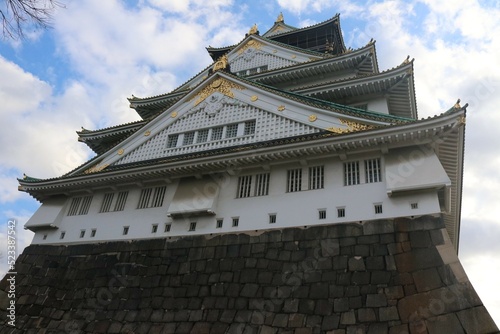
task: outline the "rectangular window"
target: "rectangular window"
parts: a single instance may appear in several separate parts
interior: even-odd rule
[[[319,189],[323,189],[324,187],[324,166],[316,166],[314,167],[310,167],[309,170],[309,188],[310,190]]]
[[[374,207],[375,214],[381,214],[383,213],[383,209],[382,204],[375,204]]]
[[[360,183],[359,166],[359,162],[357,161],[352,161],[354,162],[350,162],[344,163],[344,185],[347,186],[352,185],[356,185]]]
[[[415,202],[410,204],[412,210],[413,209],[418,209],[418,202]]]
[[[77,197],[72,199],[68,213],[68,216],[72,216],[77,215],[78,211],[82,198],[81,197]]]
[[[96,229],[92,229],[91,232],[90,238],[91,237],[95,237],[96,235]]]
[[[302,177],[302,169],[298,169],[288,170],[287,177],[287,192],[294,192],[301,191]]]
[[[238,178],[238,189],[237,198],[251,197],[250,196],[252,176],[250,175],[246,175],[248,176],[242,176]]]
[[[325,209],[322,209],[318,210],[318,217],[320,220],[325,219],[326,219],[326,211]]]
[[[196,229],[196,222],[191,222],[189,227],[189,231],[195,231]]]
[[[238,126],[238,124],[230,124],[232,125],[228,125],[226,129],[226,133],[225,137],[228,138],[232,138],[237,136]]]
[[[251,75],[252,74],[256,74],[258,69],[259,68],[253,68],[249,69],[249,74]]]
[[[177,134],[171,134],[173,135],[169,135],[167,141],[167,148],[173,148],[177,146],[177,143],[179,135]]]
[[[233,217],[232,220],[232,225],[233,227],[237,227],[239,224],[239,217]]]
[[[125,206],[126,201],[128,196],[128,191],[123,191],[118,193],[117,199],[114,207],[114,211],[123,211]]]
[[[244,124],[244,135],[250,135],[255,134],[256,122],[257,121],[254,120],[250,121],[246,121]]]
[[[256,196],[264,196],[269,194],[269,187],[270,173],[265,173],[261,174],[257,174],[256,177],[255,187],[254,194]]]
[[[216,222],[216,228],[222,228],[223,224],[223,219],[217,219]]]
[[[99,212],[101,213],[105,212],[109,212],[114,197],[114,193],[106,193],[105,195],[104,193],[103,203],[102,201],[101,207]]]
[[[43,240],[46,240],[48,235],[46,234],[43,235]]]
[[[64,239],[66,232],[64,231],[63,230],[60,234],[60,239]]]
[[[129,230],[129,226],[125,226],[124,225],[122,234],[124,235],[128,235]]]
[[[152,192],[152,188],[146,188],[141,190],[138,206],[137,208],[140,209],[149,207],[149,204]]]
[[[78,214],[81,215],[85,215],[88,213],[92,200],[93,196],[86,196],[84,197],[83,197],[81,206]]]
[[[365,172],[366,182],[368,183],[381,182],[381,174],[380,159],[373,159],[369,160],[365,160]]]
[[[164,232],[170,232],[171,228],[171,224],[170,223],[166,223],[164,228]]]
[[[84,238],[86,231],[85,230],[81,230],[80,233],[80,238]]]
[[[209,129],[206,129],[198,131],[197,139],[197,143],[202,143],[207,142],[208,138]]]
[[[151,229],[151,233],[157,233],[158,228],[158,224],[153,224]]]
[[[222,139],[223,129],[223,127],[216,127],[212,129],[211,140],[218,140]]]
[[[337,208],[337,216],[338,218],[342,218],[345,217],[345,208],[341,207],[343,208]]]
[[[258,69],[260,69],[260,72],[267,71],[268,69],[268,65],[263,65],[265,66],[262,66]]]
[[[138,205],[138,209],[157,207],[162,207],[166,191],[166,186],[161,186],[163,187],[149,188],[142,189],[140,196]],[[153,191],[154,188],[154,193]]]
[[[184,134],[183,145],[189,145],[193,144],[194,140],[194,138],[195,132],[188,132]]]
[[[276,221],[277,215],[275,214],[269,214],[269,224],[273,224],[277,222]]]

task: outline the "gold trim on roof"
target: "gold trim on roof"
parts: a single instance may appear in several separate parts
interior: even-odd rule
[[[284,22],[284,17],[282,13],[281,11],[277,18],[275,22],[275,23]]]
[[[228,64],[228,60],[227,55],[222,55],[214,65],[213,67],[213,71],[215,72],[219,70],[222,70],[227,68],[229,63]]]
[[[96,165],[84,171],[84,175],[85,174],[95,173],[104,170],[107,166],[108,168],[109,164],[106,164],[102,165]]]
[[[209,96],[215,92],[223,93],[222,94],[231,98],[234,98],[234,94],[232,91],[232,89],[244,90],[245,88],[238,84],[229,81],[223,78],[218,78],[208,85],[204,88],[195,96],[191,99],[196,99],[194,105],[196,106],[205,100]]]
[[[340,134],[354,132],[372,129],[376,126],[363,124],[352,121],[341,119],[339,119],[340,121],[343,125],[347,126],[347,128],[334,127],[330,127],[325,130],[327,130],[334,133]]]
[[[253,34],[257,34],[258,30],[257,24],[254,24],[251,28],[248,33],[249,35]]]
[[[240,55],[248,49],[250,48],[254,48],[256,50],[260,50],[264,44],[259,41],[253,40],[254,39],[250,40],[238,50],[238,54]]]

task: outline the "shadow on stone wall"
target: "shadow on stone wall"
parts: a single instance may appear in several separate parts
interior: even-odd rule
[[[431,217],[416,219],[379,220],[366,222],[268,231],[259,235],[231,234],[137,241],[65,246],[30,245],[16,262],[16,328],[8,325],[8,299],[5,292],[0,297],[0,333],[294,333],[497,333],[498,329],[468,280],[440,219]],[[7,275],[0,283],[1,291],[8,291]]]

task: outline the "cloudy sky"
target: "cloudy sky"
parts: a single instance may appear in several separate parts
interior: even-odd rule
[[[500,275],[500,159],[500,133],[494,124],[500,124],[500,6],[499,0],[458,0],[453,2],[422,0],[395,1],[267,0],[244,1],[228,0],[149,0],[127,1],[102,0],[62,1],[66,6],[55,13],[52,29],[46,31],[27,29],[25,40],[0,40],[0,125],[0,253],[0,275],[6,271],[6,226],[9,218],[15,218],[21,227],[40,204],[26,194],[17,191],[17,179],[25,173],[34,177],[44,178],[60,176],[93,156],[84,144],[77,142],[75,131],[81,128],[96,129],[137,120],[138,116],[129,106],[126,98],[132,95],[143,97],[169,92],[212,62],[204,47],[210,46],[220,47],[238,43],[255,22],[262,33],[271,27],[279,13],[283,12],[286,23],[299,28],[326,20],[339,13],[346,46],[357,48],[375,38],[379,67],[383,70],[399,65],[408,55],[415,60],[416,89],[419,117],[428,117],[449,109],[459,97],[463,104],[469,103],[466,133],[466,147],[461,236],[459,256],[473,285],[494,318],[500,325],[500,290],[497,282]],[[31,240],[32,234],[18,228],[18,247],[20,252]]]

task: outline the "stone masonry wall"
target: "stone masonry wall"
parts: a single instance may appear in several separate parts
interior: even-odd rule
[[[0,284],[0,333],[292,333],[296,334],[317,333],[349,334],[354,333],[498,333],[497,328],[467,278],[439,218],[424,217],[417,219],[397,219],[268,231],[256,235],[232,234],[66,246],[31,245],[26,249],[16,262],[16,328],[7,325],[8,282],[5,277]]]

